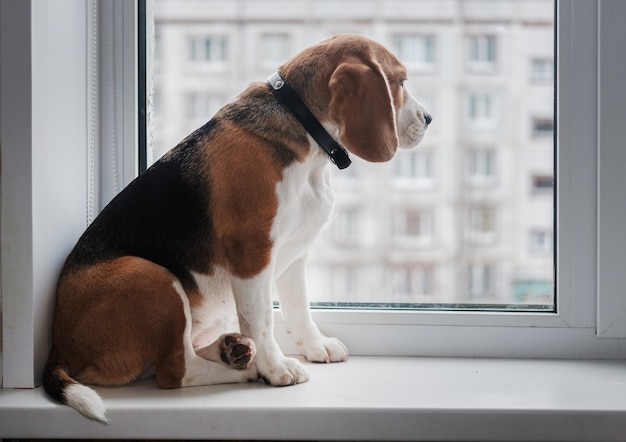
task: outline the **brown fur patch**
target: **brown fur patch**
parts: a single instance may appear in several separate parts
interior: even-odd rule
[[[146,367],[155,364],[157,372],[157,382],[164,388],[178,387],[185,372],[183,338],[186,323],[181,298],[172,285],[175,278],[168,270],[151,262],[135,257],[123,257],[65,275],[59,283],[53,332],[56,349],[68,368],[69,374],[80,382],[102,385],[121,385],[132,381],[141,375]]]
[[[212,191],[211,211],[213,215],[216,236],[221,246],[229,270],[238,277],[248,278],[257,274],[269,264],[272,247],[270,232],[278,206],[276,191],[276,185],[282,178],[282,168],[277,165],[272,155],[271,145],[253,134],[241,131],[237,126],[231,123],[225,123],[225,127],[213,141],[218,145],[224,145],[234,138],[239,141],[232,149],[212,149],[207,152]]]

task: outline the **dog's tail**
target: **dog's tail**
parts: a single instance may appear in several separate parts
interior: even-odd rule
[[[46,392],[54,399],[73,408],[87,418],[104,423],[109,423],[104,404],[99,395],[92,389],[79,383],[69,375],[66,365],[54,347],[53,347],[44,370],[43,377],[43,385]]]

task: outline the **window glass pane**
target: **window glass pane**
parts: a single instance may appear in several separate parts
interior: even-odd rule
[[[353,165],[342,171],[330,167],[337,200],[333,217],[310,252],[309,289],[312,303],[401,307],[492,308],[553,311],[554,305],[554,123],[554,0],[503,0],[484,2],[458,0],[458,8],[443,8],[436,2],[417,0],[362,0],[358,9],[351,0],[291,0],[289,9],[257,6],[257,2],[241,0],[176,0],[154,0],[155,32],[158,42],[158,57],[153,62],[154,107],[151,111],[150,158],[156,159],[203,123],[253,81],[264,81],[281,63],[301,49],[339,32],[360,33],[383,43],[404,62],[409,72],[408,86],[435,117],[422,143],[415,150],[399,152],[391,162],[371,165],[352,155]],[[378,11],[369,17],[364,11]]]

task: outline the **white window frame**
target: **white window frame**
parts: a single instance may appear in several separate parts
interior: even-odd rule
[[[626,223],[624,180],[621,168],[624,162],[620,116],[625,115],[623,48],[613,34],[623,32],[618,17],[612,17],[609,6],[619,8],[619,3],[580,2],[561,0],[559,6],[558,47],[558,177],[557,208],[559,225],[557,263],[558,313],[379,311],[314,310],[313,315],[324,332],[341,337],[354,355],[526,357],[533,358],[625,358],[626,299],[622,295],[626,274],[620,267],[626,260],[626,237],[621,230]],[[86,156],[84,149],[88,139],[83,103],[87,103],[87,87],[77,90],[71,74],[85,75],[88,51],[72,50],[77,59],[56,58],[52,64],[49,57],[64,55],[63,45],[83,45],[88,41],[84,24],[89,8],[82,0],[0,2],[1,59],[2,217],[3,387],[32,387],[38,384],[48,348],[55,279],[62,261],[86,224]],[[115,55],[122,67],[119,83],[122,110],[127,113],[118,127],[124,146],[123,182],[127,182],[135,168],[136,144],[136,6],[131,2],[116,2],[120,29],[115,34],[123,41]],[[277,335],[287,353],[296,351],[277,314]],[[67,29],[72,41],[57,40],[53,29],[59,25]],[[102,189],[112,178],[102,173],[99,177]],[[68,90],[79,95],[72,102],[67,95]],[[30,42],[17,48],[11,42]]]

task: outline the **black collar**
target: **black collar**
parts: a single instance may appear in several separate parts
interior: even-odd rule
[[[344,169],[350,165],[351,161],[346,150],[340,146],[338,142],[333,139],[302,101],[296,92],[285,80],[279,72],[275,72],[267,80],[278,100],[288,108],[318,144],[326,153],[334,164],[340,169]]]

